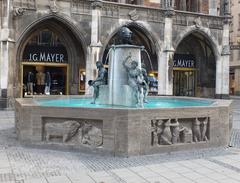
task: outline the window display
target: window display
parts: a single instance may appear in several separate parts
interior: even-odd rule
[[[25,97],[33,95],[62,95],[67,94],[67,66],[68,65],[59,67],[53,66],[40,66],[28,65],[24,65],[23,68],[23,97]]]

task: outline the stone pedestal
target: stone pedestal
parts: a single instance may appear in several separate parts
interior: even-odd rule
[[[122,106],[135,107],[137,102],[135,98],[134,94],[131,87],[128,85],[122,85],[121,92],[121,93],[118,97],[118,105]],[[112,105],[109,102],[109,86],[107,85],[101,85],[99,91],[99,100],[96,101],[97,104],[101,104],[104,105],[108,104]]]
[[[123,61],[130,55],[131,55],[131,61],[134,60],[138,62],[138,67],[141,68],[141,51],[143,47],[131,45],[115,45],[117,46],[112,46],[109,59],[108,87],[108,91],[107,92],[106,86],[100,88],[99,104],[119,105],[124,106],[135,106],[136,104],[136,100],[133,94],[131,87],[128,86],[128,75],[127,71],[124,67],[123,65]],[[108,97],[106,96],[108,93]]]

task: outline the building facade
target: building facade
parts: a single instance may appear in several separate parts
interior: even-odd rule
[[[15,98],[43,94],[87,94],[91,93],[86,81],[94,79],[97,75],[95,64],[97,60],[101,60],[107,68],[108,62],[108,53],[112,44],[118,44],[118,31],[124,26],[128,27],[133,33],[132,44],[143,45],[146,51],[142,55],[142,61],[146,66],[149,77],[150,87],[150,94],[207,97],[216,97],[220,98],[229,96],[229,32],[230,8],[228,0],[174,0],[115,0],[109,1],[91,0],[0,0],[1,17],[0,22],[1,33],[0,42],[0,88],[1,102],[5,101],[10,108],[13,104]],[[50,85],[50,91],[45,87]]]
[[[240,1],[234,0],[232,0],[231,3],[231,7],[232,21],[230,25],[230,46],[231,50],[230,65],[230,94],[235,95],[240,95]]]

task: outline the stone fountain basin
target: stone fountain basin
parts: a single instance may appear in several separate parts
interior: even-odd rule
[[[32,146],[57,149],[70,149],[79,150],[83,152],[117,156],[123,156],[142,155],[158,153],[169,153],[175,151],[195,150],[205,148],[210,148],[224,146],[228,145],[232,125],[231,112],[231,100],[212,100],[215,102],[209,106],[170,108],[135,109],[127,108],[97,108],[40,106],[35,102],[35,98],[20,98],[16,100],[15,125],[18,140],[23,144]],[[71,98],[71,96],[43,96],[42,99],[58,99]],[[165,125],[168,120],[171,126]],[[159,122],[160,126],[156,126],[156,122]],[[176,122],[177,120],[179,124],[176,128]],[[197,121],[200,126],[195,126]],[[177,98],[187,98],[185,97],[174,97]],[[200,99],[204,101],[209,99]],[[195,97],[190,99],[196,100]]]

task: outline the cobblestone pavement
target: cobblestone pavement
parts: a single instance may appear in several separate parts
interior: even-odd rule
[[[200,183],[240,183],[240,148],[240,100],[234,100],[233,125],[233,132],[231,138],[230,147],[181,152],[168,154],[153,155],[125,158],[115,157],[106,157],[75,152],[57,151],[46,149],[39,149],[31,147],[27,147],[20,144],[16,139],[16,135],[14,131],[14,113],[11,111],[0,111],[0,182],[7,183],[118,183],[187,183],[191,182]]]

